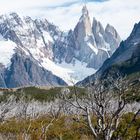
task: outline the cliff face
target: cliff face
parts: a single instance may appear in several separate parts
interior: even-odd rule
[[[71,55],[81,61],[86,62],[88,67],[91,67],[96,69],[96,70],[100,68],[104,61],[111,56],[118,47],[120,43],[121,40],[120,37],[117,32],[112,26],[108,24],[105,29],[103,27],[101,23],[94,18],[92,25],[91,23],[88,11],[86,6],[84,6],[82,10],[82,15],[79,20],[79,21],[74,30],[75,31],[70,31],[68,38],[67,44],[71,47],[74,52],[70,54],[74,54],[75,55]],[[75,43],[70,43],[73,42]]]
[[[97,79],[101,78],[105,78],[111,74],[111,76],[113,76],[118,72],[122,74],[123,75],[130,75],[135,73],[140,72],[140,23],[137,24],[136,23],[132,32],[128,38],[124,41],[121,42],[120,46],[109,59],[105,61],[101,68],[93,75],[87,78],[81,82],[78,83],[82,85],[86,85],[89,83],[89,79],[90,81],[94,81]],[[138,76],[137,78],[139,78]]]

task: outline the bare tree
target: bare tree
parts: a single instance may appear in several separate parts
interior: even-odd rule
[[[46,134],[50,127],[51,125],[52,127],[54,120],[55,122],[55,118],[52,118],[50,122],[48,123],[50,124],[46,124],[45,122],[45,125],[43,121],[41,122],[42,132],[40,138],[40,140],[46,140],[47,138],[46,139]]]
[[[6,99],[0,102],[0,122],[2,122],[6,119],[6,115],[13,109],[14,109],[15,106],[14,105],[15,100],[14,96],[10,95],[11,96],[7,96]]]
[[[17,113],[18,111],[17,117],[18,115],[21,120],[21,118],[25,120],[29,117],[31,116],[28,116],[28,112],[29,104],[32,100],[31,100],[30,96],[26,96],[26,95],[22,90],[20,97],[17,102],[18,102]]]
[[[62,99],[68,103],[72,106],[78,109],[82,110],[83,113],[86,118],[86,122],[91,130],[92,133],[96,140],[110,140],[113,138],[113,134],[117,129],[123,113],[124,113],[126,104],[127,104],[125,95],[128,89],[128,82],[125,80],[120,76],[114,80],[113,78],[109,78],[106,80],[97,81],[92,85],[88,87],[86,93],[83,95],[79,95],[81,94],[77,92],[77,88],[78,87],[74,86],[74,90],[72,93],[68,92],[65,91],[67,90],[63,90],[62,95]],[[94,122],[93,118],[95,118]]]
[[[54,121],[55,121],[59,118],[62,113],[63,108],[64,104],[61,100],[56,99],[54,103],[53,101],[51,104],[47,115],[50,116],[51,119],[49,123],[44,123],[44,121],[41,122],[42,132],[40,138],[40,140],[46,140],[47,138],[46,139],[46,134],[50,127],[53,125]]]

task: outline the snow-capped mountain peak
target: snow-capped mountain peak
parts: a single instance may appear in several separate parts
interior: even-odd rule
[[[113,43],[116,42],[114,48],[119,45],[120,41],[118,38],[116,39],[117,32],[112,30],[110,35],[108,31],[110,30],[109,26],[105,31],[100,22],[94,21],[92,25],[89,15],[88,10],[85,5],[82,10],[82,15],[74,30],[71,30],[67,33],[61,31],[56,25],[52,24],[45,19],[36,19],[34,20],[30,17],[21,17],[14,13],[7,15],[0,16],[0,32],[1,36],[0,38],[4,39],[7,43],[2,43],[3,39],[0,43],[0,55],[5,53],[7,60],[4,62],[1,58],[0,61],[5,67],[5,69],[0,69],[1,75],[4,75],[3,80],[4,85],[9,87],[22,86],[26,83],[30,85],[41,85],[48,84],[48,81],[55,84],[71,84],[71,81],[76,82],[83,80],[86,77],[96,72],[107,58],[110,57],[113,52],[111,49]],[[18,77],[18,74],[22,71],[23,75],[20,80]],[[18,80],[13,83],[11,82],[15,80]],[[113,40],[110,44],[109,40]],[[6,49],[10,50],[5,52]],[[43,76],[46,75],[47,77]]]

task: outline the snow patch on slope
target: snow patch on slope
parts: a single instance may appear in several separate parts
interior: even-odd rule
[[[9,40],[8,41],[4,40],[0,40],[0,63],[1,63],[6,67],[8,67],[10,65],[11,59],[14,53],[15,53],[14,50],[16,48],[16,44],[13,42]]]
[[[87,45],[94,51],[97,56],[98,53],[98,49],[92,45],[92,44],[88,42]]]
[[[72,85],[73,83],[77,83],[77,82],[82,80],[86,78],[86,77],[95,73],[96,71],[96,70],[92,68],[88,68],[86,63],[81,63],[80,61],[76,60],[74,64],[68,64],[64,62],[60,63],[62,64],[57,64],[52,61],[48,59],[44,58],[43,61],[42,66],[53,73],[55,75],[63,79],[68,85]]]
[[[98,48],[101,50],[105,51],[107,54],[109,59],[111,57],[109,53],[109,50],[106,48]]]
[[[59,77],[65,81],[68,85],[73,85],[71,84],[76,83],[84,79],[88,76],[93,74],[97,71],[96,70],[92,68],[88,68],[86,63],[81,63],[80,61],[76,60],[72,63],[70,64],[64,62],[60,63],[56,63],[52,61],[48,58],[45,55],[43,51],[42,50],[43,48],[40,44],[40,47],[34,47],[29,49],[29,51],[32,55],[32,57],[38,61],[40,66],[44,67],[46,70],[50,71],[55,75]]]
[[[45,38],[46,43],[49,44],[49,42],[53,43],[54,41],[50,34],[48,32],[44,31],[43,34],[43,35]]]

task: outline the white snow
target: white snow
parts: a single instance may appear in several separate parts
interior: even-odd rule
[[[76,59],[74,64],[69,64],[64,62],[60,64],[57,64],[52,61],[48,59],[44,58],[43,61],[42,66],[53,73],[55,75],[63,79],[68,85],[72,85],[73,83],[77,83],[77,82],[82,80],[88,76],[93,74],[97,71],[95,69],[91,68],[87,68],[87,64],[85,63],[82,64],[80,61],[77,60]]]
[[[91,34],[92,35],[86,35],[84,39],[84,40],[86,43],[93,51],[97,56],[98,52],[98,48],[97,47],[92,44],[94,43],[91,43],[90,38],[90,36],[93,36],[93,38],[95,37]]]
[[[38,47],[34,48],[30,48],[29,50],[33,57],[39,62],[40,62],[41,66],[45,68],[46,70],[50,71],[55,75],[59,77],[65,81],[68,85],[73,85],[71,84],[76,83],[84,79],[88,76],[93,74],[97,71],[96,70],[92,68],[88,68],[86,63],[81,63],[81,62],[77,60],[73,61],[74,62],[69,64],[64,62],[63,61],[60,65],[60,63],[56,63],[52,61],[48,58],[46,58],[44,53],[40,50],[42,49]]]
[[[99,48],[99,49],[104,51],[107,52],[109,51],[107,49],[102,47],[103,48]]]
[[[72,84],[82,80],[88,76],[93,74],[97,71],[96,70],[92,68],[88,68],[86,63],[83,63],[77,60],[74,61],[76,62],[69,64],[68,64],[64,62],[60,63],[56,63],[51,60],[51,59],[53,55],[50,48],[46,49],[46,47],[41,36],[37,36],[35,40],[35,36],[31,34],[35,27],[34,23],[30,19],[26,18],[26,20],[29,22],[25,22],[25,18],[23,21],[23,25],[14,27],[13,28],[17,35],[20,39],[22,43],[25,48],[18,46],[18,48],[19,48],[24,51],[26,55],[32,55],[32,57],[38,61],[39,65],[40,66],[44,67],[46,70],[50,71],[55,75],[63,79],[67,84],[72,85]],[[14,42],[10,41],[5,41],[0,35],[0,63],[1,63],[6,66],[9,66],[12,55],[14,54],[14,50],[17,46],[16,45]],[[49,32],[42,29],[41,31],[45,41],[48,44],[48,48],[50,43],[54,43],[54,40],[58,39],[59,36],[56,36],[52,37],[51,31],[49,34]],[[98,50],[91,44],[93,43],[89,43],[89,45],[96,54],[98,53]],[[62,37],[60,37],[61,41],[64,41],[65,37],[65,35],[62,35]],[[90,35],[92,34],[87,34],[87,42],[88,40]],[[29,36],[29,38],[26,38],[26,36]],[[65,34],[67,33],[62,33]],[[50,56],[47,55],[49,54]]]
[[[43,43],[41,39],[37,39],[37,45],[36,47],[32,47],[28,48],[29,52],[31,53],[35,60],[36,59],[39,63],[39,65],[43,67],[47,70],[52,72],[55,75],[59,77],[65,81],[68,85],[72,85],[73,83],[77,83],[77,82],[82,80],[88,76],[93,74],[97,71],[96,70],[92,68],[88,68],[86,63],[81,63],[80,61],[76,60],[75,61],[73,64],[70,64],[63,62],[60,64],[61,63],[56,63],[52,61],[48,58],[45,56],[45,52],[43,50],[42,52],[44,45],[43,47]],[[53,40],[50,35],[46,32],[45,31],[44,35],[46,39],[45,38],[46,43],[52,42]],[[97,51],[96,52],[97,54]]]
[[[43,34],[44,37],[47,44],[49,44],[49,42],[52,42],[53,44],[54,41],[50,34],[48,32],[44,31]]]
[[[134,45],[138,45],[138,42],[135,42]]]
[[[56,36],[55,34],[53,38],[55,39],[53,40],[55,40],[59,39],[58,38],[57,34]]]
[[[109,59],[111,57],[109,53],[109,50],[106,48],[102,48],[104,47],[98,49],[105,51],[107,54]]]
[[[0,64],[1,62],[4,66],[8,67],[10,65],[11,59],[14,53],[14,49],[16,48],[16,44],[13,42],[9,40],[8,41],[4,40],[0,40]]]
[[[33,57],[39,62],[40,62],[43,57],[44,59],[44,55],[41,51],[40,48],[30,48],[29,50]]]
[[[94,51],[97,56],[98,53],[98,49],[89,42],[86,44]]]

